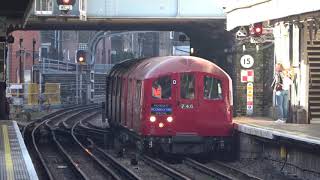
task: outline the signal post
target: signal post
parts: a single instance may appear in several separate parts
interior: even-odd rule
[[[77,97],[78,100],[80,97],[80,102],[81,104],[83,103],[82,90],[82,73],[83,65],[87,64],[86,63],[86,51],[82,50],[78,50],[76,54],[76,61],[79,66],[80,76],[79,81],[80,79],[79,87],[80,85],[79,89],[79,93]],[[77,102],[79,103],[79,99]],[[78,90],[77,91],[78,93]]]

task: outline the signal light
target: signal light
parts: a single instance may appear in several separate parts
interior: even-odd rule
[[[251,33],[250,34],[257,37],[262,35],[263,29],[263,24],[261,23],[257,23],[253,24],[253,25],[251,29]]]
[[[60,5],[74,5],[75,4],[75,0],[57,0],[57,4]]]
[[[86,51],[82,50],[78,50],[76,55],[76,59],[78,63],[83,64],[86,62]]]

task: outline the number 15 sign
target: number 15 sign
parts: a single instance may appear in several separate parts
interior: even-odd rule
[[[251,68],[253,66],[254,62],[254,60],[252,56],[250,55],[243,55],[240,60],[241,66],[244,68]]]

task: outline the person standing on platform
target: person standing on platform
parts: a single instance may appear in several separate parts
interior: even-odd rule
[[[288,117],[288,113],[289,103],[288,105],[289,99],[289,91],[291,83],[291,80],[286,70],[284,70],[283,66],[281,63],[277,63],[275,69],[276,72],[274,78],[272,85],[274,92],[275,90],[276,100],[276,105],[277,109],[278,119],[276,122],[285,123]]]

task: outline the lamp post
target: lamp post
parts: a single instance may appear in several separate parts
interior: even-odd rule
[[[21,37],[19,40],[19,45],[20,47],[19,52],[20,50],[19,57],[19,79],[18,83],[22,83],[23,82],[22,77],[23,79],[22,74],[22,44],[23,40]]]
[[[35,83],[34,70],[35,56],[35,47],[36,41],[33,37],[32,46],[33,44],[32,49],[33,47],[32,52],[32,83]]]

